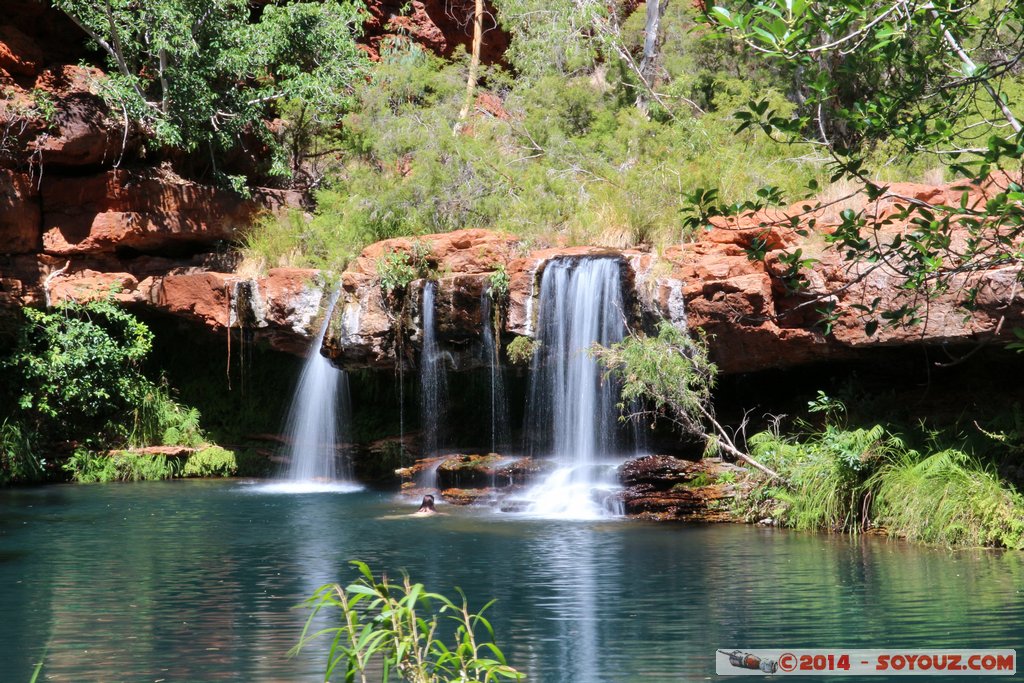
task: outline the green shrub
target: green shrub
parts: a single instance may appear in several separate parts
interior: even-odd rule
[[[228,477],[233,476],[239,471],[235,453],[218,446],[209,446],[190,455],[187,460],[182,471],[182,477]]]
[[[196,446],[204,441],[198,411],[176,402],[166,381],[155,383],[142,373],[142,364],[152,349],[153,335],[148,327],[109,298],[82,304],[72,302],[61,304],[48,311],[26,309],[14,348],[2,363],[19,409],[0,432],[4,456],[16,480],[29,480],[42,474],[42,460],[33,454],[46,451],[60,454],[69,450],[68,443],[86,444],[90,450],[105,451],[111,448],[168,445]],[[68,470],[73,473],[102,471],[104,480],[151,478],[164,478],[163,467],[150,468],[144,461],[119,463],[97,462],[91,469],[84,466],[81,454]]]
[[[503,301],[509,296],[510,288],[510,279],[504,264],[497,264],[496,269],[491,274],[488,279],[489,288],[488,293],[492,300],[497,301]]]
[[[291,652],[295,655],[305,646],[324,635],[331,639],[325,678],[349,681],[368,681],[368,671],[382,671],[381,680],[387,682],[392,672],[405,681],[420,683],[438,681],[483,682],[503,679],[524,680],[523,675],[507,664],[504,656],[493,640],[493,630],[483,614],[493,603],[488,603],[478,612],[470,613],[466,596],[459,591],[461,599],[458,603],[440,594],[427,592],[422,584],[413,584],[406,575],[401,584],[391,583],[385,575],[378,581],[364,562],[352,562],[362,576],[345,587],[337,584],[322,586],[306,603],[312,610],[299,642]],[[310,632],[318,615],[324,608],[340,611],[341,625]],[[438,627],[443,623],[454,627],[450,642],[445,642],[442,634],[451,633],[451,629]]]
[[[866,482],[871,471],[885,458],[904,453],[908,450],[901,440],[887,433],[882,426],[877,425],[869,429],[846,430],[829,424],[823,431],[800,440],[782,438],[770,432],[762,432],[751,437],[748,443],[754,458],[779,472],[789,484],[773,488],[770,492],[780,504],[774,512],[774,517],[785,525],[800,529],[822,529],[834,531],[857,531],[867,522],[863,502],[869,490]]]
[[[50,312],[24,308],[26,323],[21,329],[16,349],[7,363],[20,381],[19,405],[28,418],[55,436],[66,436],[79,429],[90,429],[110,433],[124,433],[123,415],[137,403],[150,384],[139,371],[139,365],[152,348],[152,335],[146,326],[111,300],[101,300],[86,304],[68,303],[57,306]]]
[[[947,545],[998,546],[1019,549],[1024,548],[1024,497],[1001,481],[995,473],[962,451],[949,449],[921,458],[914,451],[907,451],[883,465],[868,483],[875,494],[871,511],[875,522],[894,534],[913,540]]]
[[[45,461],[38,452],[36,435],[22,425],[11,420],[4,420],[0,427],[0,485],[35,482],[44,478]]]
[[[787,527],[855,532],[871,527],[882,528],[891,534],[911,540],[955,546],[997,546],[1024,549],[1024,498],[989,469],[963,451],[950,448],[926,455],[907,446],[903,441],[880,426],[864,429],[844,429],[828,424],[822,431],[790,439],[768,432],[757,433],[748,442],[755,457],[782,474],[787,483],[763,483],[742,503],[749,517],[771,516]]]
[[[527,365],[532,362],[533,357],[535,353],[540,346],[540,342],[529,337],[523,336],[519,336],[510,341],[506,348],[506,353],[510,363],[514,365]]]
[[[206,439],[200,427],[200,414],[197,409],[184,407],[171,397],[168,385],[164,382],[156,384],[147,381],[140,383],[138,400],[133,409],[133,428],[129,438],[129,444],[138,447],[154,445],[198,447]]]
[[[382,291],[387,294],[405,290],[408,286],[417,276],[417,271],[411,262],[409,255],[404,252],[389,252],[376,260],[376,270]]]
[[[63,465],[74,481],[81,483],[104,483],[122,481],[143,481],[169,479],[178,476],[181,470],[181,463],[176,459],[158,455],[143,455],[125,451],[110,453],[100,453],[79,447]]]

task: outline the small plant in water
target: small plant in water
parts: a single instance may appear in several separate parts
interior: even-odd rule
[[[455,602],[440,594],[427,592],[422,584],[414,583],[406,575],[400,584],[392,583],[384,575],[378,580],[365,563],[353,561],[361,576],[358,580],[344,587],[338,584],[323,586],[305,603],[313,609],[307,621],[300,640],[290,654],[296,654],[307,644],[325,635],[332,639],[325,676],[325,682],[336,673],[343,673],[343,681],[369,683],[369,671],[379,671],[381,682],[388,682],[393,674],[410,683],[485,682],[507,679],[522,681],[526,677],[506,663],[504,655],[493,641],[493,629],[483,614],[493,602],[488,603],[475,614],[469,611],[465,595],[459,590],[461,601]],[[323,608],[341,609],[343,625],[311,632],[315,619]],[[437,633],[442,630],[442,619],[455,627],[451,642],[445,642]],[[486,640],[481,639],[480,628],[486,632]]]

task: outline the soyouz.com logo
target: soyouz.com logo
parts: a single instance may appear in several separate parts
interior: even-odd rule
[[[718,649],[716,653],[716,672],[720,675],[801,675],[919,675],[1012,676],[1017,672],[1015,650],[901,650],[897,649],[851,650]]]

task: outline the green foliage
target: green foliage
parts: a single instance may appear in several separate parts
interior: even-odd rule
[[[698,472],[692,479],[675,485],[673,488],[694,488],[705,487],[716,483],[717,478],[705,472]]]
[[[312,137],[326,133],[346,105],[352,81],[362,74],[365,61],[354,40],[364,17],[361,5],[347,0],[272,3],[253,13],[245,0],[158,0],[141,4],[127,0],[108,0],[100,4],[89,0],[54,0],[54,5],[78,23],[107,58],[110,76],[102,83],[102,92],[116,112],[123,111],[152,136],[154,145],[208,151],[215,168],[227,151],[240,147],[246,136],[254,137],[273,151],[272,173],[286,174],[298,167]],[[262,121],[280,113],[293,113],[284,141],[276,139]],[[224,176],[224,182],[243,180]]]
[[[181,466],[177,460],[160,455],[143,455],[125,451],[110,453],[100,453],[84,448],[78,448],[62,466],[77,483],[99,483],[159,480],[173,478],[180,474]]]
[[[404,291],[407,287],[417,276],[417,270],[411,262],[409,255],[404,252],[389,252],[378,259],[375,265],[380,284],[381,290],[387,294],[399,291]]]
[[[734,484],[737,480],[737,474],[732,471],[726,471],[720,473],[717,477],[717,483],[724,484]]]
[[[747,441],[753,456],[781,473],[786,484],[763,482],[745,501],[748,516],[771,516],[787,527],[855,532],[874,527],[911,540],[955,546],[977,546],[1024,547],[1024,498],[992,471],[961,450],[947,448],[926,455],[907,446],[904,441],[877,424],[869,429],[850,429],[828,424],[820,431],[813,431],[800,437],[783,437],[773,432],[759,432]],[[812,405],[821,405],[822,394]]]
[[[761,462],[779,472],[787,481],[787,485],[773,488],[770,493],[782,504],[774,511],[774,516],[786,525],[801,529],[825,529],[833,531],[858,531],[868,523],[864,502],[869,490],[866,483],[870,473],[884,459],[906,451],[905,445],[896,437],[887,434],[882,426],[877,425],[867,429],[848,430],[828,425],[825,430],[802,440],[782,438],[770,432],[762,432],[751,437],[748,442],[752,455]]]
[[[962,451],[948,449],[922,458],[912,451],[903,452],[883,465],[867,484],[876,492],[872,508],[874,521],[892,533],[912,540],[946,545],[995,546],[1024,550],[1024,496],[1002,482],[996,474]]]
[[[328,198],[324,196],[321,202],[321,213],[311,217],[296,209],[280,214],[266,214],[255,221],[243,233],[241,247],[243,255],[260,270],[277,267],[308,267],[340,272],[373,239],[351,224],[334,222]]]
[[[31,92],[34,113],[40,118],[47,127],[52,127],[56,124],[57,114],[57,110],[56,101],[53,95],[49,92],[35,87]]]
[[[109,431],[118,431],[118,425],[140,396],[140,391],[151,386],[139,371],[139,364],[151,349],[152,335],[146,326],[108,299],[83,305],[75,303],[62,304],[50,312],[24,308],[26,323],[21,330],[16,349],[6,363],[18,377],[20,386],[19,407],[37,424],[56,431],[58,437],[88,426]]]
[[[196,447],[206,439],[200,427],[200,415],[198,409],[182,406],[171,397],[168,385],[164,382],[157,384],[146,382],[140,382],[135,403],[132,410],[133,428],[128,440],[129,444],[133,446],[159,445]]]
[[[422,584],[413,584],[407,575],[401,584],[390,583],[386,577],[377,580],[364,562],[352,562],[361,575],[356,581],[344,587],[338,584],[322,586],[306,603],[313,611],[308,619],[299,644],[291,651],[296,654],[306,645],[322,636],[332,638],[324,681],[336,675],[344,681],[367,681],[369,672],[381,671],[381,681],[388,681],[393,674],[410,683],[438,683],[452,681],[493,681],[505,679],[524,680],[524,676],[507,664],[501,651],[493,641],[494,632],[483,613],[494,603],[489,603],[475,613],[469,611],[467,599],[459,590],[461,599],[458,603],[440,594],[427,592]],[[340,610],[342,625],[310,633],[311,626],[323,609]],[[440,634],[448,630],[442,624],[455,627],[451,642],[445,642]]]
[[[622,384],[620,409],[625,413],[628,406],[644,404],[649,407],[641,413],[667,419],[687,433],[704,435],[705,431],[703,424],[710,416],[710,399],[717,371],[716,367],[708,358],[707,345],[699,332],[692,337],[665,320],[659,324],[657,337],[634,335],[609,348],[595,347],[592,352],[608,370],[619,378]]]
[[[503,301],[508,297],[510,290],[510,279],[504,264],[498,264],[495,270],[491,274],[488,279],[489,286],[488,289],[488,294],[493,301]]]
[[[1020,97],[1024,90],[1024,74],[1016,57],[1024,48],[1024,8],[1017,2],[883,4],[848,0],[840,2],[784,2],[773,0],[712,8],[709,18],[722,32],[792,78],[799,105],[786,112],[764,99],[751,99],[738,115],[738,131],[759,130],[768,137],[823,152],[829,156],[831,180],[851,183],[866,201],[859,207],[842,210],[842,223],[828,235],[827,242],[860,270],[860,278],[879,268],[906,292],[907,296],[883,308],[879,299],[855,306],[870,336],[880,327],[916,326],[925,319],[924,303],[954,288],[965,287],[965,309],[974,307],[979,288],[971,288],[962,274],[999,266],[1021,269],[1024,216],[1019,170],[1024,148],[1020,143]],[[956,188],[960,201],[929,202],[892,195],[895,212],[877,212],[871,202],[890,196],[884,174],[876,168],[879,155],[946,168],[965,179]],[[806,212],[825,206],[822,201],[808,202]],[[834,311],[825,311],[825,327],[830,328]],[[896,221],[909,226],[899,231],[888,229]],[[988,186],[983,199],[976,198],[981,186]]]
[[[238,473],[239,468],[235,453],[218,446],[209,446],[189,456],[181,473],[185,477],[230,477]]]
[[[465,95],[465,63],[441,60],[405,39],[385,43],[367,81],[354,84],[352,105],[342,119],[316,195],[317,209],[312,218],[296,215],[277,224],[268,220],[249,240],[250,254],[268,265],[339,265],[370,242],[401,236],[418,236],[476,226],[506,231],[540,243],[597,244],[613,247],[664,245],[693,237],[698,228],[682,226],[679,218],[684,193],[715,182],[724,201],[734,201],[768,183],[784,193],[797,192],[822,174],[817,161],[791,158],[784,146],[752,131],[736,134],[733,114],[752,96],[767,98],[779,112],[793,111],[784,94],[789,84],[766,73],[756,84],[748,81],[749,68],[726,59],[726,42],[710,43],[693,32],[693,10],[684,4],[669,6],[666,32],[676,53],[666,54],[663,90],[675,93],[647,114],[635,107],[637,81],[623,55],[634,54],[642,42],[642,28],[631,28],[600,3],[514,1],[500,3],[499,18],[514,33],[510,56],[516,77],[497,66],[480,68],[489,101],[501,106],[496,117],[478,110],[457,136],[451,133]],[[687,104],[697,87],[697,73],[715,105],[701,112]]]
[[[15,480],[35,479],[42,475],[42,452],[63,456],[76,442],[98,452],[112,447],[160,445],[198,446],[204,439],[198,411],[175,401],[166,382],[154,383],[143,374],[141,366],[152,347],[153,335],[146,325],[108,299],[83,304],[65,303],[48,312],[25,308],[25,319],[12,352],[2,363],[11,381],[18,411],[0,430],[5,461]],[[149,463],[145,458],[125,460],[121,458],[91,457],[83,446],[67,470],[90,481],[164,477],[161,463]],[[94,471],[105,474],[94,476],[87,473]]]
[[[20,423],[7,419],[0,423],[0,486],[19,483],[29,483],[41,480],[44,476],[45,460],[40,453],[37,444],[37,436]]]
[[[541,342],[526,336],[517,336],[506,346],[506,352],[509,362],[514,365],[520,365],[524,366],[530,364]]]
[[[615,18],[609,15],[609,5],[591,0],[497,0],[495,4],[501,24],[513,37],[507,56],[522,76],[528,79],[539,77],[554,70],[563,73],[586,72],[593,68],[601,53],[600,42],[593,29],[596,24]]]

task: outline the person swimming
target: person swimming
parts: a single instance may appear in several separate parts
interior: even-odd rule
[[[424,515],[437,514],[438,512],[435,507],[435,497],[431,494],[427,494],[423,496],[420,508],[413,514]]]

